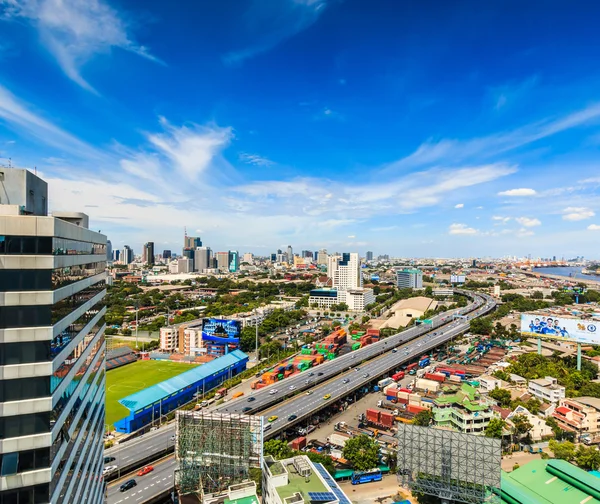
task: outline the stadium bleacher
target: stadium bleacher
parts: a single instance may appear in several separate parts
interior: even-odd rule
[[[137,361],[137,356],[131,348],[125,346],[123,347],[116,348],[108,351],[106,357],[106,369],[108,370],[112,369]]]

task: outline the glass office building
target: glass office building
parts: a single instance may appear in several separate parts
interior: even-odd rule
[[[6,169],[0,172],[8,198],[0,198],[0,504],[76,503],[97,504],[104,502],[103,453],[105,382],[105,309],[107,244],[106,237],[87,228],[87,217],[83,214],[45,214],[47,186],[42,180],[25,170]]]

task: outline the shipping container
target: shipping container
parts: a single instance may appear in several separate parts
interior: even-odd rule
[[[350,439],[352,439],[352,436],[346,434],[333,432],[327,439],[328,442],[333,445],[339,447],[343,448],[344,447],[346,442]]]
[[[412,363],[407,366],[406,370],[409,371],[413,370],[418,367],[418,364],[416,363]]]
[[[383,412],[382,412],[380,416],[380,423],[384,426],[388,428],[392,427],[394,423],[395,415],[391,413]]]
[[[392,376],[392,378],[395,382],[396,381],[403,379],[405,376],[405,372],[401,371],[400,371],[396,373]]]
[[[366,417],[368,421],[377,422],[379,421],[380,412],[378,410],[372,409],[367,409],[366,412]]]
[[[391,384],[394,380],[390,377],[389,377],[378,381],[377,385],[381,388],[385,387],[387,385]]]

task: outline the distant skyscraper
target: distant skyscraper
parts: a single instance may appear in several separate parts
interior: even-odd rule
[[[133,262],[134,258],[133,250],[127,245],[125,245],[121,253],[121,263],[127,265],[131,264]]]
[[[366,261],[372,261],[373,259],[373,252],[371,251],[367,251],[366,254]]]
[[[317,264],[320,265],[327,265],[328,263],[328,257],[327,250],[325,249],[320,249],[317,255]]]
[[[197,247],[195,251],[194,271],[198,271],[201,272],[212,267],[211,262],[212,250],[208,247]]]
[[[344,253],[340,256],[329,256],[328,274],[333,280],[333,287],[339,290],[348,290],[362,287],[363,281],[360,264],[359,253]]]
[[[272,253],[270,258],[272,263],[277,261],[277,255],[276,253]]]
[[[293,262],[293,250],[291,245],[288,245],[287,248],[287,259],[288,263],[292,264]]]
[[[0,223],[3,235],[0,239],[0,398],[0,502],[13,504],[30,503],[81,503],[100,504],[104,502],[103,455],[103,433],[105,429],[105,308],[103,299],[106,292],[106,236],[88,229],[86,214],[55,212],[53,216],[47,216],[47,183],[27,170],[11,169],[2,172]],[[10,204],[3,198],[9,194]]]
[[[239,252],[237,251],[229,251],[229,271],[232,272],[237,272],[239,269]]]
[[[163,259],[170,259],[172,257],[172,253],[171,250],[163,250],[163,251],[162,255]]]
[[[182,252],[182,256],[185,258],[190,259],[192,262],[192,271],[194,268],[195,254],[195,250],[193,249],[184,249]]]
[[[120,260],[121,252],[119,249],[115,249],[114,251],[113,249],[113,261],[116,262]]]
[[[184,249],[195,249],[198,247],[202,247],[202,242],[200,237],[196,237],[186,236],[184,238]]]
[[[113,253],[111,240],[107,240],[106,251],[107,261],[112,261]]]
[[[153,265],[155,264],[154,249],[154,242],[148,242],[144,245],[143,252],[143,257],[142,262],[146,264]]]
[[[229,252],[217,252],[215,255],[217,262],[217,268],[222,271],[229,271]]]
[[[246,253],[244,253],[243,260],[243,262],[245,262],[249,264],[253,264],[253,254],[248,252]]]

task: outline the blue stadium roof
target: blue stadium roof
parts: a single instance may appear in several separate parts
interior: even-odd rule
[[[170,395],[228,368],[241,361],[249,358],[243,351],[235,350],[227,354],[214,360],[185,372],[179,375],[154,385],[148,388],[119,400],[120,403],[131,411],[137,411],[145,408],[156,402],[164,399]]]

